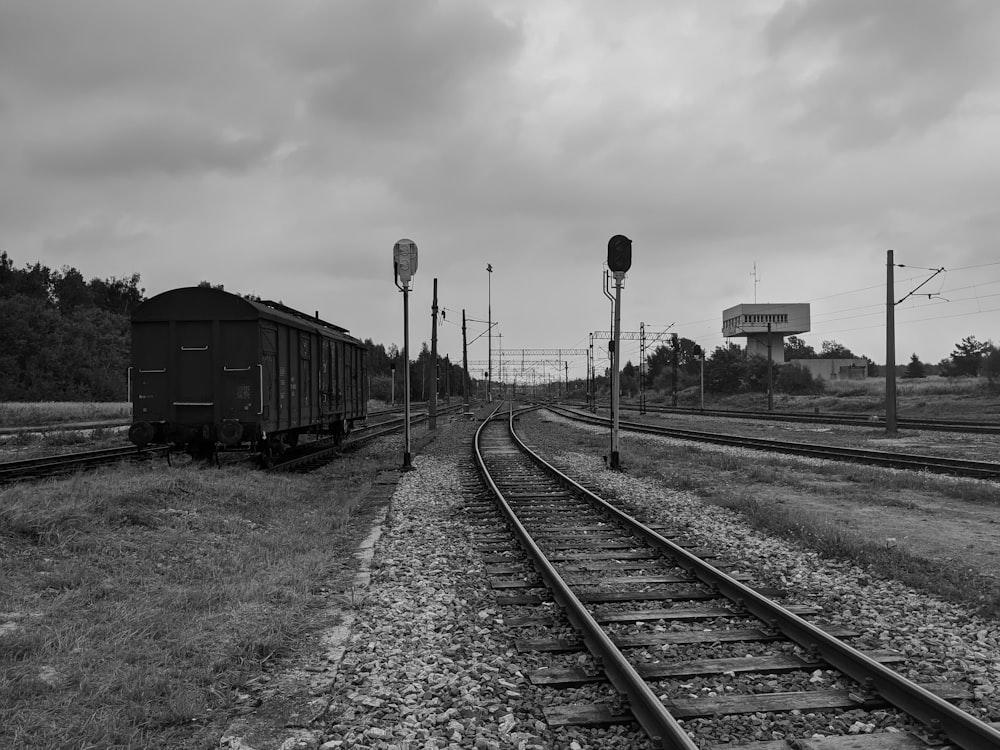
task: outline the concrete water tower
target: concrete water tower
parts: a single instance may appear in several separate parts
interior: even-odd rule
[[[787,335],[799,334],[810,330],[810,303],[774,303],[748,304],[744,303],[724,310],[722,332],[724,337],[729,338],[742,337],[747,339],[746,351],[748,356],[755,355],[767,358],[770,344],[771,360],[780,364],[784,361],[783,339]]]

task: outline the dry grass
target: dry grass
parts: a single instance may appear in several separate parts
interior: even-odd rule
[[[1000,419],[1000,385],[990,382],[985,378],[947,378],[933,376],[920,379],[896,379],[898,416],[916,418],[946,418],[996,420]],[[791,396],[780,393],[775,394],[773,402],[775,411],[811,412],[815,410],[822,412],[881,415],[885,414],[885,378],[881,377],[862,380],[834,381],[826,383],[824,394],[812,396]],[[706,394],[706,408],[763,410],[767,408],[766,394],[751,393],[716,397]],[[679,400],[682,405],[690,407],[700,404],[698,390],[695,386],[682,392]],[[669,397],[654,392],[646,395],[649,404],[670,403]]]
[[[131,404],[125,402],[105,403],[83,402],[0,402],[0,427],[28,427],[77,422],[93,422],[131,419]]]
[[[4,568],[0,594],[0,747],[213,748],[240,687],[293,645],[306,626],[319,583],[344,564],[344,551],[332,544],[381,465],[358,456],[309,476],[281,476],[232,468],[168,468],[165,463],[117,468],[42,484],[14,486],[0,492],[0,558]]]

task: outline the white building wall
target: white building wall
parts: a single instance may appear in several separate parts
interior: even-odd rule
[[[789,363],[807,370],[815,377],[827,381],[867,379],[867,360],[861,359],[842,358],[840,359],[832,358],[830,359],[793,359]]]

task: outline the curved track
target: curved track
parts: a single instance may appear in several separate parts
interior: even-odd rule
[[[914,471],[923,471],[979,479],[1000,480],[1000,463],[837,447],[722,434],[709,432],[654,426],[621,420],[619,424],[620,429],[630,431],[694,441],[725,445],[830,460],[851,462]],[[610,420],[587,412],[547,404],[548,409],[561,416],[588,424],[610,427]]]
[[[551,707],[545,711],[550,723],[620,723],[634,718],[657,746],[690,749],[697,747],[678,723],[678,717],[715,716],[756,711],[831,710],[893,705],[958,747],[979,750],[1000,747],[1000,732],[948,703],[947,698],[966,697],[949,684],[916,685],[884,665],[895,656],[882,652],[863,652],[754,589],[604,501],[534,455],[515,434],[513,413],[505,419],[487,419],[476,434],[474,453],[479,472],[545,588],[561,607],[605,676],[625,699],[626,712],[602,704]],[[859,683],[854,690],[808,690],[780,693],[728,695],[709,701],[676,698],[668,681],[680,682],[692,674],[776,673],[815,669],[817,664],[838,670]],[[650,633],[635,624],[650,620],[714,622],[709,638],[748,641],[777,641],[795,645],[791,653],[752,656],[673,663],[646,663],[624,651],[654,644],[696,642],[698,631]],[[612,613],[598,609],[602,602],[634,603],[635,611]],[[671,609],[649,610],[650,602],[671,602]],[[589,678],[584,674],[568,677],[570,685]],[[623,625],[637,628],[635,634],[614,629]],[[737,627],[748,618],[757,622],[755,627]],[[547,676],[532,675],[533,682]]]

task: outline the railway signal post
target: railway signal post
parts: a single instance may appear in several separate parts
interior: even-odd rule
[[[620,470],[619,436],[620,360],[619,352],[621,332],[620,311],[622,282],[631,265],[631,240],[623,235],[615,235],[608,241],[607,267],[612,271],[615,282],[613,339],[611,344],[612,390],[611,415],[612,419],[611,438],[611,449],[608,461],[609,469]]]
[[[403,351],[404,365],[404,449],[402,471],[413,471],[411,452],[410,421],[410,409],[411,405],[410,390],[410,363],[408,349],[408,293],[411,280],[417,269],[417,244],[409,239],[401,239],[395,243],[393,251],[394,278],[397,288],[403,293],[404,323],[404,347]]]

